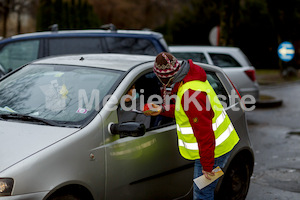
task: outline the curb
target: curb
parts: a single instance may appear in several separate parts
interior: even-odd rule
[[[260,95],[259,100],[255,103],[257,104],[255,104],[257,108],[271,108],[278,107],[282,106],[283,102],[283,101],[284,100],[280,99],[267,95]]]

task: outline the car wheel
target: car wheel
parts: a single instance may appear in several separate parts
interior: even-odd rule
[[[235,159],[230,165],[227,170],[221,185],[220,190],[216,196],[216,199],[229,200],[236,200],[245,199],[248,192],[249,187],[250,183],[250,168],[248,162],[240,158],[239,159]]]
[[[49,200],[82,200],[82,199],[71,194],[64,194],[66,195],[60,195],[52,198]]]

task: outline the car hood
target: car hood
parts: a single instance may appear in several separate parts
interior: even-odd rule
[[[0,121],[0,144],[1,148],[0,153],[0,172],[1,172],[18,162],[27,157],[43,149],[75,132],[80,129],[73,128],[59,127],[55,127],[51,126],[22,123],[4,121]]]

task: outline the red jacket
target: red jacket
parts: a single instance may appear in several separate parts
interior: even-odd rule
[[[188,117],[198,144],[201,165],[203,166],[203,170],[208,172],[212,171],[214,163],[215,136],[212,127],[212,120],[214,116],[214,113],[212,109],[207,110],[206,101],[209,101],[205,92],[200,92],[196,97],[197,102],[201,105],[202,109],[200,112],[191,100],[189,104],[189,109],[185,112]],[[205,82],[207,78],[205,71],[199,66],[194,64],[192,60],[188,60],[190,65],[190,69],[188,73],[185,77],[182,82],[184,83],[195,80],[199,80]],[[164,109],[161,115],[174,118],[175,110],[175,103],[170,105],[163,105]],[[181,83],[176,83],[172,91],[173,94],[176,94]],[[189,97],[192,96],[195,91],[190,89],[189,90]],[[184,105],[184,99],[183,97],[180,104]]]

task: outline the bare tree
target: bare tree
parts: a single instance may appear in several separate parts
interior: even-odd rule
[[[22,22],[21,21],[21,15],[27,13],[32,13],[32,10],[35,10],[36,6],[38,2],[38,0],[11,0],[11,8],[12,12],[18,13],[17,14],[17,33],[20,34],[21,32],[21,26]]]
[[[3,22],[2,26],[3,34],[2,32],[3,37],[6,37],[7,35],[7,24],[8,18],[11,13],[16,13],[17,15],[17,25],[16,29],[18,34],[21,33],[21,23],[22,25],[21,19],[21,15],[27,13],[32,13],[33,9],[34,11],[39,0],[0,0],[0,12],[3,18],[2,20]]]
[[[10,0],[0,0],[0,11],[3,18],[2,30],[3,30],[2,36],[5,37],[6,37],[7,27],[7,21],[10,9]]]

